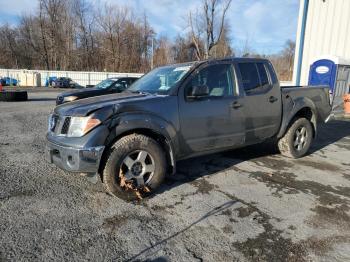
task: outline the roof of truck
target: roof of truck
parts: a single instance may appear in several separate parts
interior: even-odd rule
[[[257,58],[239,57],[228,57],[230,58],[213,59],[209,59],[204,61],[211,62],[223,62],[227,61],[242,62],[248,62],[269,61],[268,59],[262,58]]]

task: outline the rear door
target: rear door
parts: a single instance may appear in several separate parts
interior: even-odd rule
[[[274,136],[278,131],[281,123],[282,111],[281,97],[279,84],[271,65],[267,62],[239,62],[236,65],[239,76],[241,89],[244,93],[244,109],[246,133],[246,143],[252,143],[259,142],[267,138]]]
[[[221,64],[215,64],[207,65],[194,72],[192,75],[180,90],[179,95],[179,112],[182,143],[183,154],[188,155],[198,152],[214,150],[220,148],[225,148],[243,144],[244,138],[243,112],[241,107],[239,98],[235,95],[237,89],[236,78],[231,63]],[[193,86],[202,86],[207,85],[209,89],[209,96],[195,99],[190,98],[190,91]]]

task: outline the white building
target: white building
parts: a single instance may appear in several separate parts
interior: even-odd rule
[[[298,27],[296,43],[296,48],[294,65],[293,82],[297,85],[305,85],[308,83],[309,69],[311,64],[320,57],[329,56],[337,56],[346,59],[350,59],[350,0],[300,0],[300,6]]]

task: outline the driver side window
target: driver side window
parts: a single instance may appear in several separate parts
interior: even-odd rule
[[[187,85],[185,89],[185,93],[186,97],[192,97],[192,91],[194,87],[207,87],[209,91],[209,95],[206,97],[224,97],[233,95],[233,87],[235,83],[232,78],[232,64],[219,64],[215,65],[210,65],[206,67],[195,73],[190,81]]]
[[[120,80],[116,82],[112,88],[114,91],[118,91],[120,92],[125,90],[128,86],[127,82],[125,81],[127,80]]]

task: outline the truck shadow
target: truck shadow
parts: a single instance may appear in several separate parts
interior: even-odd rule
[[[267,156],[275,155],[280,153],[275,148],[266,144],[261,144],[257,145],[251,146],[245,148],[227,151],[220,153],[203,156],[180,161],[177,164],[177,170],[176,174],[167,176],[166,180],[162,187],[157,191],[157,195],[176,187],[186,183],[190,183],[202,177],[211,175],[226,170],[234,170],[236,165],[245,161],[251,160]],[[209,193],[211,189],[209,185],[208,188],[202,187],[201,189],[202,193]]]
[[[190,183],[202,177],[210,175],[226,170],[233,169],[234,171],[236,165],[245,161],[250,161],[256,159],[279,154],[277,148],[266,143],[260,144],[239,149],[218,153],[181,161],[177,162],[177,174],[168,176],[164,184],[156,194],[161,194],[162,192],[170,190],[185,183]],[[328,146],[337,142],[342,148],[350,147],[350,145],[338,142],[346,137],[350,138],[350,121],[341,121],[333,121],[325,125],[320,126],[318,136],[310,150],[310,154],[312,154],[323,149]],[[206,192],[206,188],[203,188],[204,192]],[[274,168],[278,169],[278,165]]]
[[[346,137],[350,138],[350,121],[335,120],[330,122],[329,123],[320,125],[318,129],[318,136],[311,148],[310,150],[310,154],[311,154],[339,141]]]

